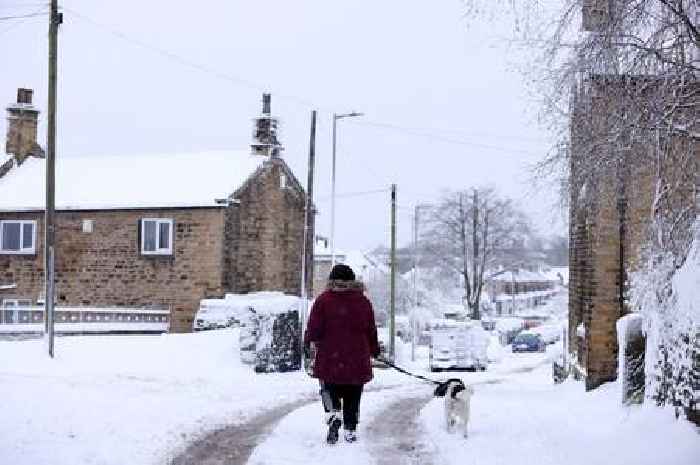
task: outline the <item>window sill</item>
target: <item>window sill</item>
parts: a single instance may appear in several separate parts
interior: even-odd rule
[[[27,251],[12,251],[0,250],[0,255],[36,255],[36,251],[35,250]]]
[[[141,254],[143,256],[156,256],[154,257],[163,256],[170,256],[174,255],[172,251],[168,251],[158,252],[160,251],[152,252],[146,252],[142,251]]]

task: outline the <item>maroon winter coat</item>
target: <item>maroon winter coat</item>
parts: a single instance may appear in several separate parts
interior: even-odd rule
[[[363,294],[361,284],[354,282],[339,281],[329,283],[329,288],[318,297],[312,307],[303,341],[307,345],[313,341],[316,346],[316,355],[314,365],[314,376],[327,383],[344,384],[364,384],[372,379],[372,370],[370,357],[380,355],[373,309],[371,303]]]

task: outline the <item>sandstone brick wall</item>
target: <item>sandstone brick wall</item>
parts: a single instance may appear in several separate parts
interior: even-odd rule
[[[251,292],[265,290],[274,290],[299,295],[304,219],[304,191],[281,159],[272,159],[235,194],[237,202],[227,207],[164,209],[58,212],[57,217],[56,293],[59,305],[82,306],[167,306],[171,308],[171,331],[191,331],[194,315],[201,299],[220,297],[226,292]],[[0,219],[33,219],[38,223],[36,255],[0,255],[0,282],[16,283],[18,288],[1,297],[28,298],[35,302],[44,289],[43,212],[0,213]],[[174,220],[173,256],[145,256],[140,253],[138,222],[143,218],[165,218]],[[93,233],[82,233],[82,220],[95,220]],[[280,179],[284,173],[287,186],[281,186]]]
[[[617,341],[615,323],[618,318],[628,312],[628,276],[640,265],[644,249],[650,238],[650,226],[655,217],[671,218],[680,211],[693,210],[678,226],[679,235],[683,237],[696,213],[694,199],[697,190],[694,186],[700,163],[680,163],[677,157],[686,156],[688,139],[669,142],[666,161],[649,156],[651,148],[641,143],[628,144],[623,132],[617,146],[598,138],[605,135],[607,125],[619,109],[611,108],[605,92],[614,91],[615,82],[604,81],[601,87],[580,94],[572,123],[572,153],[570,169],[570,230],[569,335],[571,351],[577,353],[579,362],[587,371],[587,390],[617,378]],[[676,189],[664,205],[652,206],[659,175],[672,181]],[[585,339],[576,338],[576,328],[582,322],[586,328]],[[694,142],[696,159],[700,158],[700,144]]]
[[[224,212],[222,208],[184,209],[59,212],[57,218],[56,293],[59,305],[84,306],[169,306],[171,310],[171,331],[191,331],[193,317],[202,298],[217,297],[223,295],[223,244]],[[0,213],[0,219],[34,219],[38,223],[36,255],[0,255],[0,278],[4,282],[16,283],[18,287],[11,293],[17,297],[30,298],[34,301],[43,293],[44,280],[43,247],[43,212],[28,212],[24,213]],[[174,220],[173,247],[173,256],[144,256],[140,254],[138,223],[141,218],[169,218]],[[82,233],[83,219],[95,220],[93,233]],[[11,297],[8,292],[3,297]]]
[[[254,179],[241,188],[234,196],[239,202],[229,207],[226,216],[227,243],[225,277],[225,286],[227,291],[244,293],[262,290],[276,290],[299,295],[301,283],[301,265],[303,241],[305,199],[303,190],[281,159],[271,159]],[[280,179],[284,175],[286,186],[282,187]],[[313,238],[313,230],[309,232]]]
[[[617,185],[613,182],[613,176],[609,173],[601,181],[598,188],[594,220],[591,225],[591,259],[593,267],[588,284],[591,288],[590,303],[583,316],[583,320],[586,327],[585,343],[586,347],[587,372],[586,385],[589,390],[605,382],[616,379],[617,371],[617,352],[616,321],[621,316],[620,299],[622,264],[620,260],[620,219],[618,215]]]

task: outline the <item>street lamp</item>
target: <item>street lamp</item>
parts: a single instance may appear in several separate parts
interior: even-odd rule
[[[330,235],[331,247],[331,267],[335,266],[335,242],[334,238],[335,228],[335,219],[336,181],[336,126],[337,120],[344,118],[356,117],[363,116],[363,113],[353,112],[343,114],[333,114],[332,145],[332,181],[331,204],[331,231]]]
[[[418,290],[417,286],[418,280],[418,250],[419,228],[419,214],[421,209],[431,208],[433,206],[429,204],[416,204],[414,208],[413,243],[413,257],[414,263],[412,281],[414,298],[412,315],[411,322],[411,335],[412,339],[411,344],[411,361],[415,361],[415,352],[418,327],[415,314],[419,305],[418,300]]]

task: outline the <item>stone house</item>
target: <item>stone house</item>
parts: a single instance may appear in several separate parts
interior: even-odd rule
[[[697,213],[696,197],[700,170],[700,140],[684,131],[664,131],[646,129],[645,118],[663,106],[663,83],[651,77],[593,75],[582,81],[576,91],[571,126],[569,226],[570,255],[569,300],[569,331],[570,351],[586,379],[586,386],[589,390],[617,378],[618,350],[616,321],[629,312],[628,277],[639,264],[650,237],[650,226],[654,218],[675,218],[678,243],[683,242],[682,235],[687,234]],[[621,118],[634,119],[639,132],[634,139],[623,129],[610,138],[611,129]],[[666,204],[654,203],[661,175],[675,187]],[[690,115],[678,114],[679,126]],[[655,155],[662,152],[666,160]],[[665,149],[655,151],[657,144]]]
[[[313,297],[320,295],[326,288],[329,275],[332,268],[332,256],[329,245],[329,239],[321,236],[316,236],[313,254],[314,261],[313,272]],[[345,263],[346,257],[345,253],[341,251],[336,251],[336,261],[339,263]]]
[[[170,331],[189,332],[201,298],[222,297],[226,292],[241,293],[268,290],[299,294],[304,217],[304,190],[280,154],[281,147],[275,135],[276,119],[270,115],[269,95],[264,96],[263,114],[255,120],[254,142],[251,150],[116,156],[60,156],[56,163],[56,297],[58,306],[168,308],[171,313]],[[0,294],[0,301],[36,303],[42,299],[44,283],[44,254],[43,245],[45,194],[45,159],[35,140],[38,111],[31,103],[31,90],[20,89],[17,103],[8,107],[9,123],[5,156],[0,158],[0,283],[10,283],[14,286]]]
[[[560,281],[539,271],[532,271],[520,268],[510,270],[505,270],[491,274],[485,280],[485,290],[489,300],[493,306],[496,315],[514,314],[517,310],[531,308],[543,304],[556,293],[556,286]]]

